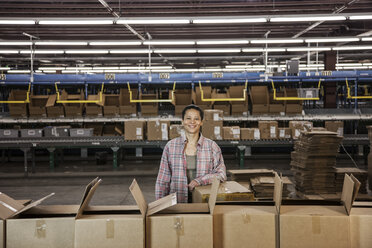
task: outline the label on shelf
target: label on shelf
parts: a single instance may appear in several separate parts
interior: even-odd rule
[[[168,140],[168,127],[167,123],[162,123],[161,126],[162,140]]]
[[[260,138],[260,133],[259,129],[255,129],[254,132],[254,139],[259,140]]]
[[[276,138],[277,134],[276,133],[276,127],[275,126],[271,126],[270,129],[270,137],[272,138]]]
[[[219,115],[219,113],[214,113],[213,116],[213,120],[216,121],[220,120]]]
[[[285,138],[285,130],[279,130],[279,137],[281,138]]]
[[[142,128],[136,128],[136,134],[137,136],[141,135],[142,137]]]

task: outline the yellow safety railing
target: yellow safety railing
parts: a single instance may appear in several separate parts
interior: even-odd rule
[[[57,97],[56,103],[98,103],[96,104],[104,102],[103,101],[103,95],[104,87],[104,83],[102,83],[101,90],[99,93],[99,100],[60,100],[60,95],[59,90],[56,82],[55,85],[55,86]]]
[[[132,92],[130,88],[130,85],[128,81],[127,84],[130,98],[130,102],[133,103],[150,103],[167,102],[174,102],[174,94],[176,83],[174,81],[173,88],[171,91],[171,99],[133,99]]]
[[[246,80],[245,84],[245,88],[243,90],[243,97],[241,98],[204,98],[204,92],[202,88],[201,82],[199,80],[199,86],[201,94],[201,100],[204,101],[245,101],[247,98],[247,88],[248,80]]]
[[[349,86],[347,78],[344,80],[346,80],[347,92],[347,99],[372,99],[372,96],[351,96],[351,92],[350,94],[351,88]]]
[[[28,89],[26,95],[26,99],[24,100],[8,100],[0,101],[0,103],[9,103],[14,104],[29,103],[30,101],[29,99],[31,87],[31,83],[29,83]]]
[[[288,101],[295,100],[318,100],[321,98],[317,97],[310,98],[302,97],[277,97],[276,94],[276,89],[273,80],[271,80],[271,82],[273,90],[273,99],[276,100],[280,101],[283,100],[290,100]],[[317,89],[320,90],[321,83],[322,79],[320,79],[318,83],[318,85]]]

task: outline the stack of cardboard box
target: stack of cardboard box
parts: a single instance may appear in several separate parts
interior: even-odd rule
[[[260,131],[260,138],[263,139],[277,139],[278,137],[278,122],[276,121],[259,121],[258,123],[258,127]]]
[[[291,164],[295,182],[295,186],[297,190],[305,194],[335,193],[334,181],[336,158],[342,138],[333,132],[325,131],[313,131],[311,132],[303,132],[299,139],[295,143],[294,150],[291,154]]]
[[[63,103],[63,104],[65,111],[65,116],[68,117],[81,117],[83,113],[83,111],[84,103]],[[68,101],[76,101],[83,100],[85,99],[84,94],[85,93],[81,90],[79,94],[68,94],[67,91],[63,90],[61,95],[60,98],[61,100]]]
[[[170,124],[170,122],[165,120],[157,120],[153,121],[148,121],[147,124],[147,140],[168,140],[169,138],[168,131]]]
[[[46,117],[47,115],[46,109],[46,105],[48,101],[48,96],[46,95],[35,95],[31,94],[30,96],[29,111],[29,116],[32,117]]]
[[[299,135],[300,137],[301,132],[307,131],[311,131],[313,127],[313,123],[312,122],[304,121],[290,121],[289,123],[289,127],[291,130],[291,135],[293,139],[298,139]]]
[[[158,103],[156,102],[142,102],[141,104],[140,102],[141,111],[141,115],[144,116],[158,116]],[[140,100],[153,100],[158,99],[158,98],[157,94],[153,94],[149,93],[148,94],[144,94],[141,92],[140,91],[139,96]]]
[[[204,137],[214,140],[222,140],[223,138],[223,111],[221,110],[211,110],[209,109],[204,111],[204,119],[202,129],[202,133]]]
[[[173,139],[176,138],[180,136],[184,133],[184,130],[183,125],[176,124],[172,124],[171,126],[170,124],[169,133],[169,139]]]
[[[175,106],[175,115],[180,117],[184,108],[192,103],[192,96],[191,89],[182,89],[180,90],[176,90],[174,94],[174,98],[175,98],[173,103]]]
[[[224,140],[240,140],[240,127],[238,126],[230,126],[228,127],[223,127],[223,136]]]
[[[244,98],[244,91],[246,91],[245,94],[245,100],[243,101],[230,101],[231,107],[231,114],[234,115],[242,115],[247,116],[248,114],[248,93],[245,88],[245,86],[230,86],[229,89],[229,97],[232,98]]]
[[[344,125],[343,121],[325,121],[325,128],[329,131],[338,133],[339,136],[343,136],[344,132]]]
[[[250,94],[252,105],[252,115],[263,114],[265,114],[269,113],[269,94],[267,86],[252,86],[250,89]]]
[[[25,103],[8,103],[9,111],[11,116],[14,117],[26,117],[28,116],[27,105],[29,104]],[[26,101],[27,95],[27,90],[12,90],[9,95],[8,100],[9,101]]]
[[[129,120],[124,122],[124,127],[125,131],[124,132],[124,136],[125,140],[145,140],[145,121],[139,120]]]
[[[103,113],[105,117],[115,117],[119,116],[119,95],[117,94],[105,94],[103,97]]]
[[[296,114],[301,114],[303,109],[302,102],[301,100],[287,100],[285,104],[286,105],[286,109],[285,111],[287,115]],[[292,88],[286,88],[285,91],[285,97],[298,97],[297,90],[298,89]]]
[[[241,141],[242,140],[259,140],[260,138],[260,130],[257,128],[240,128]]]
[[[278,128],[278,138],[281,139],[290,139],[292,136],[292,130],[289,128]]]
[[[276,114],[285,115],[286,101],[280,100],[274,100],[273,95],[273,93],[270,93],[269,102],[269,113],[272,114]],[[284,97],[284,92],[276,92],[276,96],[279,97]]]
[[[47,102],[46,107],[47,116],[50,117],[64,117],[65,115],[64,108],[63,104],[55,102],[57,101],[57,96],[56,94],[52,94],[51,96],[50,94]]]
[[[137,115],[137,104],[135,103],[131,103],[130,100],[130,94],[128,89],[122,88],[120,90],[119,107],[119,111],[120,115]],[[138,99],[138,90],[136,89],[131,89],[132,93],[132,99]]]
[[[202,101],[201,92],[201,91],[198,85],[195,87],[195,91],[196,92],[192,91],[192,95],[193,103],[198,106],[203,110],[210,109],[212,109],[212,101]],[[203,94],[203,98],[206,99],[211,99],[212,95],[212,90],[211,86],[202,86]]]
[[[229,116],[231,113],[231,106],[229,101],[214,101],[213,105],[213,109],[223,110],[222,111],[224,116]],[[215,88],[212,92],[212,98],[215,99],[226,99],[230,98],[229,91],[224,92],[220,92],[216,89]]]

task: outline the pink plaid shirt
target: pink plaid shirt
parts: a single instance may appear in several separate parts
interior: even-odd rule
[[[170,140],[166,145],[164,149],[160,164],[160,166],[155,188],[156,200],[175,192],[177,193],[177,202],[188,202],[188,186],[186,170],[186,157],[184,152],[187,141],[186,136],[180,136],[180,137]],[[207,185],[212,183],[212,177],[215,176],[222,182],[226,180],[226,169],[220,147],[213,141],[200,135],[197,146],[197,160],[196,177],[194,180],[198,182],[199,185]]]

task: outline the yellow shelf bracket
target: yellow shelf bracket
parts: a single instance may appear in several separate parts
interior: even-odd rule
[[[174,81],[173,85],[173,89],[171,91],[171,98],[169,99],[133,99],[132,91],[131,91],[129,82],[127,82],[128,89],[129,93],[130,101],[132,103],[153,103],[166,102],[170,102],[170,103],[174,102],[174,93],[176,85],[176,81]]]
[[[17,104],[28,103],[30,102],[29,97],[30,99],[31,83],[29,83],[28,88],[26,95],[26,99],[24,100],[8,100],[0,101],[0,103]]]
[[[103,99],[104,82],[103,84],[102,82],[101,91],[99,93],[99,100],[62,100],[60,99],[60,95],[59,90],[57,84],[60,82],[56,82],[55,85],[56,92],[57,98],[56,103],[90,103],[94,103],[99,104],[97,103],[102,103]]]
[[[248,80],[246,80],[245,84],[245,88],[243,90],[243,97],[241,98],[204,98],[204,92],[202,88],[201,81],[199,81],[199,86],[201,94],[201,100],[204,101],[208,102],[223,101],[246,101],[247,97],[247,90]]]
[[[347,78],[344,80],[346,81],[347,91],[347,99],[372,99],[372,96],[351,96],[351,87],[349,87],[349,86]]]
[[[290,100],[288,101],[295,100],[318,100],[321,98],[317,97],[310,97],[312,98],[304,97],[277,97],[276,94],[276,89],[274,83],[272,79],[271,80],[270,78],[273,91],[273,99],[279,101],[283,101]],[[319,79],[318,85],[317,89],[320,90],[321,84],[322,79]]]

